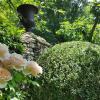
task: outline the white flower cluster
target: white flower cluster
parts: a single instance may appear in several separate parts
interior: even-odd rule
[[[42,67],[39,66],[36,62],[32,61],[28,61],[22,57],[22,55],[15,53],[10,54],[8,48],[5,44],[1,44],[0,42],[0,88],[4,88],[7,84],[8,81],[12,79],[12,77],[10,71],[12,69],[14,69],[18,71],[22,71],[25,75],[29,75],[30,74],[34,76],[37,76],[38,74],[42,74]]]

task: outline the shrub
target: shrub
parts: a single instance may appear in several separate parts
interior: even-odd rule
[[[20,30],[19,28],[16,28],[16,26],[12,26],[12,25],[10,26],[9,25],[6,27],[3,26],[3,29],[1,28],[1,26],[0,26],[0,43],[4,43],[4,44],[8,45],[10,50],[11,50],[12,52],[16,52],[22,54],[24,52],[24,47],[22,41],[21,41],[21,35],[22,35],[23,30]],[[11,28],[8,29],[8,27],[11,27]],[[4,31],[3,29],[5,29]],[[12,26],[12,27],[11,27]],[[1,31],[2,30],[2,31]]]
[[[56,31],[56,34],[59,41],[63,42],[67,41],[71,41],[74,40],[75,41],[82,40],[82,25],[80,25],[80,26],[75,23],[71,24],[71,23],[67,21],[68,22],[62,22],[59,30]],[[74,26],[74,24],[75,24],[75,25]]]
[[[100,98],[100,46],[86,42],[72,41],[74,42],[68,42],[60,44],[58,44],[51,48],[47,50],[39,57],[38,62],[44,69],[44,73],[39,80],[40,80],[41,88],[37,90],[36,88],[35,90],[33,99],[34,98],[36,98],[36,100],[99,100]]]
[[[93,26],[92,16],[89,16],[89,18],[84,17],[80,17],[72,23],[69,23],[68,21],[60,23],[60,28],[56,31],[56,35],[58,39],[60,42],[75,41],[81,41],[79,40],[89,41],[90,35],[91,30]],[[93,34],[92,41],[92,43],[95,43],[100,45],[100,24],[97,24],[96,28]]]

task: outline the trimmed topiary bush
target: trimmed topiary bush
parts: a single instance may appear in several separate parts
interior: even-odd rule
[[[93,44],[92,44],[88,42],[83,42],[76,41],[72,42],[65,42],[67,43],[58,44],[51,48],[47,50],[39,57],[38,62],[44,69],[44,73],[41,77],[40,81],[41,88],[37,89],[35,89],[34,96],[36,99],[37,100],[100,100],[100,46]]]

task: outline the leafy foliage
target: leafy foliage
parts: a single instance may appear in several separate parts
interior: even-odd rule
[[[41,100],[42,99],[45,100],[49,99],[52,100],[62,100],[63,97],[63,100],[85,100],[96,100],[100,99],[100,94],[99,96],[100,90],[100,50],[100,46],[92,44],[88,42],[82,42],[74,41],[72,42],[68,42],[60,44],[58,44],[51,48],[45,51],[46,52],[42,54],[38,60],[38,62],[42,65],[44,69],[44,73],[40,80],[41,86],[42,87],[34,92],[34,94],[39,94],[38,97],[39,97],[37,100]]]
[[[78,17],[82,15],[83,10],[84,6],[85,5],[87,1],[83,1],[79,0],[76,1],[72,0],[65,0],[67,1],[63,0],[65,1],[61,0],[59,0],[51,1],[48,0],[40,2],[41,9],[39,13],[38,20],[36,23],[37,25],[36,24],[36,29],[35,33],[41,33],[38,35],[45,37],[43,38],[47,39],[48,42],[48,39],[50,43],[52,41],[57,42],[59,41],[58,35],[57,37],[56,32],[57,31],[61,29],[61,27],[60,26],[62,22],[64,22],[68,21],[69,24],[70,22],[70,24],[75,21]],[[67,29],[66,30],[67,32]]]
[[[26,99],[27,100],[30,96],[31,98],[30,94],[28,94],[34,86],[34,88],[39,87],[39,84],[34,80],[36,79],[30,76],[26,76],[21,73],[23,72],[17,72],[13,70],[12,72],[14,77],[13,78],[10,82],[9,80],[9,83],[5,89],[1,89],[0,94],[0,99],[3,100],[14,100],[12,99],[17,100],[25,100]]]
[[[16,2],[15,0],[11,1],[12,0],[3,0],[5,1],[0,1],[1,7],[1,12],[0,16],[4,17],[1,19],[3,23],[1,26],[3,25],[3,30],[7,30],[6,34],[9,33],[13,33],[18,34],[18,31],[14,31],[14,30],[18,30],[22,33],[23,29],[22,31],[18,28],[20,25],[18,16],[16,12],[17,7],[21,4],[26,3],[37,5],[39,9],[40,7],[38,15],[36,16],[35,17],[36,26],[34,30],[33,29],[34,34],[35,34],[39,35],[43,37],[49,42],[52,44],[54,44],[58,42],[67,41],[78,40],[82,40],[89,41],[89,39],[92,27],[95,21],[96,20],[94,20],[97,14],[95,14],[96,10],[98,12],[100,11],[92,8],[96,7],[94,8],[99,8],[99,3],[89,4],[87,0],[59,0],[51,1],[47,0],[45,1],[37,0],[39,1],[33,0],[29,0],[31,1],[25,0],[20,0]],[[100,44],[99,43],[100,36],[99,31],[99,22],[98,25],[93,35],[92,42]],[[5,13],[3,11],[4,9]],[[92,13],[92,14],[90,13],[91,11]],[[4,26],[6,25],[7,27]],[[16,28],[17,26],[17,29],[14,28]]]
[[[17,27],[17,23],[18,19],[15,13],[10,9],[8,4],[5,5],[6,2],[0,1],[0,6],[1,4],[0,9],[0,42],[3,43],[4,43],[9,46],[10,50],[14,51],[12,52],[22,53],[24,49],[23,45],[20,40],[20,38],[21,34],[25,31],[24,30]]]
[[[83,16],[79,17],[72,23],[71,23],[68,21],[64,22],[66,21],[60,23],[60,26],[59,30],[56,31],[56,34],[59,40],[59,41],[63,42],[67,41],[80,40],[89,41],[91,37],[92,39],[91,42],[95,43],[100,44],[99,39],[100,41],[100,24],[97,24],[97,25],[94,31],[92,32],[94,32],[92,38],[91,36],[91,30],[92,30],[95,19],[93,21],[93,16],[94,18],[93,14],[88,15],[91,9],[90,10],[90,6],[86,6],[84,10],[87,9],[88,9]]]

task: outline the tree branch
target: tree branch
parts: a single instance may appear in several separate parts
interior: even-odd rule
[[[90,31],[89,38],[89,42],[93,41],[92,40],[93,34],[98,23],[99,17],[97,16],[95,20],[94,24],[91,30]]]

